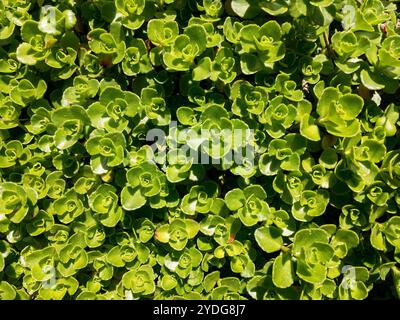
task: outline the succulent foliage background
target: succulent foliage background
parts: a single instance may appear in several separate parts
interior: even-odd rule
[[[400,296],[400,138],[399,134],[400,28],[398,1],[355,0],[4,0],[0,1],[0,299],[394,299]],[[164,141],[156,144],[145,137],[156,128],[166,133]],[[195,160],[193,154],[207,155],[212,160],[206,163]],[[200,140],[192,136],[201,132]]]

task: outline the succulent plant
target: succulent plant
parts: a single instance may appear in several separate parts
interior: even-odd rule
[[[139,0],[53,1],[0,0],[0,300],[156,300],[160,299],[221,300],[350,300],[400,298],[400,153],[399,144],[400,36],[398,0],[351,0]]]

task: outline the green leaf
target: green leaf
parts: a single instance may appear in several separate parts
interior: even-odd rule
[[[263,250],[268,253],[271,253],[280,250],[282,245],[283,245],[283,240],[281,235],[281,231],[277,228],[273,226],[268,226],[270,227],[261,227],[257,229],[256,230],[254,234],[257,243],[261,248]]]
[[[130,210],[130,211],[138,209],[146,204],[146,198],[142,193],[142,192],[139,188],[135,188],[127,186],[128,187],[124,187],[121,193],[121,199],[122,207],[126,210]]]
[[[162,286],[163,290],[168,291],[174,289],[178,284],[177,280],[172,276],[170,275],[164,275],[161,281],[161,288]]]
[[[0,296],[1,300],[14,300],[16,297],[16,292],[13,286],[7,282],[5,281],[1,281],[0,284]]]
[[[244,206],[246,199],[245,195],[241,189],[236,189],[229,191],[225,196],[225,202],[227,206],[231,211],[235,211]]]
[[[294,280],[293,273],[294,273],[293,269],[293,265],[290,254],[282,253],[274,260],[272,272],[272,278],[274,285],[280,288],[288,288],[293,284]]]
[[[293,243],[293,253],[296,254],[300,254],[302,248],[307,248],[311,246],[312,244],[317,242],[324,243],[328,243],[329,239],[329,234],[325,231],[321,229],[311,228],[307,229],[299,230],[295,235],[295,237]]]
[[[258,6],[257,7],[257,2],[253,0],[232,0],[231,3],[232,10],[239,16],[242,18],[250,19],[253,18],[260,13],[260,10]]]
[[[204,80],[210,77],[212,69],[212,65],[211,60],[209,57],[205,57],[199,62],[197,67],[193,69],[193,80],[198,81]]]
[[[220,278],[220,273],[219,271],[215,271],[210,273],[204,278],[203,286],[206,291],[206,292],[210,292],[214,287],[217,283]]]

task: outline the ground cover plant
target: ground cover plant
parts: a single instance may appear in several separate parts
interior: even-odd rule
[[[400,25],[398,1],[352,0],[0,0],[0,299],[7,299],[341,299],[397,299],[400,295],[400,121]]]

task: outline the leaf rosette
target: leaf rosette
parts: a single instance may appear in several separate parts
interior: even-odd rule
[[[116,193],[116,188],[111,185],[107,184],[101,184],[94,192],[89,195],[88,202],[89,206],[96,214],[97,212],[97,217],[102,224],[107,227],[114,227],[121,219],[123,214],[123,210],[118,204],[118,197]]]
[[[214,182],[210,181],[209,182],[205,181],[204,185],[191,187],[191,188],[188,194],[184,196],[180,205],[183,212],[188,215],[194,215],[197,213],[201,213],[205,214],[210,211],[215,199],[218,195],[218,186]]]
[[[110,28],[110,33],[101,28],[97,28],[92,30],[88,33],[88,38],[90,39],[88,44],[90,48],[94,53],[102,55],[104,57],[111,56],[111,62],[114,64],[120,63],[124,57],[126,48],[126,44],[123,38],[121,30],[121,23],[115,22]]]
[[[115,6],[119,15],[121,16],[120,19],[123,25],[127,28],[133,30],[139,29],[145,21],[145,13],[146,15],[145,9],[147,4],[145,0],[115,0]]]
[[[158,46],[167,47],[171,46],[174,42],[179,33],[179,28],[177,22],[164,19],[153,19],[148,22],[147,28],[148,36],[152,43]]]
[[[267,89],[265,87],[257,86],[255,87],[248,82],[239,80],[233,83],[231,87],[231,98],[233,101],[232,108],[232,112],[236,115],[243,117],[249,115],[259,115],[263,112],[265,107],[268,103],[269,98]]]
[[[53,206],[54,213],[58,216],[58,218],[62,223],[67,224],[73,222],[73,220],[82,214],[84,210],[84,206],[80,197],[73,189],[71,189],[61,196],[61,197],[54,201]]]
[[[121,64],[123,72],[128,76],[132,76],[136,75],[140,73],[146,73],[150,72],[153,68],[148,57],[147,53],[147,49],[145,43],[142,39],[133,39],[129,44],[130,46],[126,49],[126,53],[124,59]]]
[[[178,251],[182,251],[186,246],[189,240],[195,237],[199,231],[200,227],[196,221],[189,219],[175,219],[169,224],[165,224],[158,227],[155,232],[155,239],[162,243],[168,243],[172,249]]]
[[[4,182],[0,184],[0,213],[5,216],[6,221],[9,221],[15,223],[20,223],[27,215],[31,209],[37,202],[37,193],[30,188],[25,188],[15,183],[9,182]]]
[[[319,116],[318,122],[325,127],[330,134],[340,137],[352,137],[361,132],[360,123],[357,117],[363,109],[364,101],[360,96],[350,93],[342,93],[336,88],[326,88],[323,92],[318,102],[317,109]]]
[[[87,140],[86,147],[87,152],[92,156],[90,161],[92,169],[95,174],[103,174],[107,173],[114,167],[118,166],[123,162],[125,155],[125,148],[126,142],[125,138],[123,134],[118,132],[112,133],[107,133],[101,134],[100,131],[98,135],[94,135]]]
[[[225,201],[228,208],[232,211],[237,212],[238,216],[243,224],[247,226],[252,226],[258,223],[267,219],[269,212],[269,207],[265,200],[267,195],[262,187],[258,185],[247,186],[244,190],[238,189],[234,189],[228,192],[225,196]]]
[[[298,231],[295,236],[293,244],[293,253],[296,257],[297,260],[296,273],[300,278],[309,283],[315,284],[319,284],[324,282],[327,276],[329,263],[334,256],[334,250],[330,244],[329,246],[329,235],[325,230],[311,228]]]
[[[167,107],[166,102],[163,96],[161,96],[159,92],[155,89],[151,88],[144,88],[141,92],[141,100],[146,117],[152,121],[155,124],[159,126],[164,126],[169,124],[171,120],[171,113]]]
[[[155,283],[154,279],[155,277],[154,272],[151,266],[147,265],[143,265],[136,270],[131,270],[124,274],[121,281],[123,285],[126,290],[130,290],[134,295],[147,295],[152,294],[155,290]]]
[[[292,213],[295,219],[302,221],[311,221],[315,217],[317,217],[325,213],[325,211],[329,202],[329,192],[323,189],[319,189],[315,191],[309,190],[302,191],[299,201],[295,202],[292,207]]]
[[[300,165],[300,157],[305,153],[307,144],[305,139],[301,136],[297,134],[287,134],[284,139],[276,139],[272,140],[269,144],[268,152],[264,153],[260,158],[258,163],[259,165],[260,172],[265,175],[270,176],[276,175],[280,170],[293,171],[299,171]]]
[[[151,206],[157,207],[160,202],[169,195],[168,184],[166,177],[153,162],[143,162],[128,170],[126,174],[128,185],[124,187],[121,193],[121,199],[122,207],[126,210],[137,210],[147,203]]]
[[[278,23],[274,20],[270,20],[261,26],[254,24],[249,24],[242,27],[239,33],[240,44],[242,48],[241,51],[241,66],[243,74],[252,74],[266,67],[270,67],[276,62],[284,58],[285,54],[285,45],[282,39],[282,30]]]
[[[167,68],[173,71],[188,71],[191,67],[196,57],[202,54],[206,48],[206,41],[207,35],[206,31],[204,27],[200,25],[191,25],[184,30],[184,34],[177,36],[174,41],[173,45],[163,56],[163,61]]]

